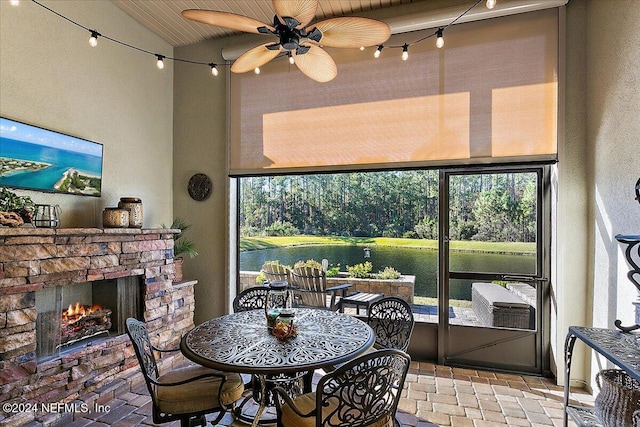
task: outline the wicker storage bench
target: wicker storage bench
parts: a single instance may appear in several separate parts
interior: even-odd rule
[[[531,309],[530,304],[524,301],[516,295],[498,284],[488,283],[472,283],[472,307],[479,319],[484,325],[497,327],[530,329]]]

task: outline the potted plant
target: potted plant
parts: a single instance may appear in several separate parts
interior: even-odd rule
[[[29,196],[20,196],[4,187],[0,188],[0,216],[1,224],[16,227],[21,225],[24,223],[31,223],[32,217],[35,210],[35,204]]]
[[[179,255],[188,255],[191,259],[198,255],[198,253],[195,248],[193,241],[184,238],[184,232],[191,226],[180,218],[175,218],[171,225],[167,228],[163,223],[161,228],[179,229],[180,233],[174,234],[174,267],[175,271],[174,276],[174,281],[178,282],[183,280],[183,272],[182,268],[183,262],[183,256]]]

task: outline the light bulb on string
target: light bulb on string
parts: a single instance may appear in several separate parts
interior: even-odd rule
[[[19,2],[20,4],[19,0],[11,0],[10,3],[13,6],[19,6]]]
[[[436,47],[440,49],[441,48],[444,46],[443,29],[441,28],[440,27],[437,31],[436,35],[437,35],[436,43]]]
[[[288,52],[288,60],[291,65],[293,65],[295,62],[294,58],[291,52]]]
[[[213,63],[212,63],[207,64],[211,67],[211,74],[214,76],[218,76],[219,72],[217,68],[217,65]]]
[[[402,55],[402,60],[404,61],[408,60],[409,55],[408,53],[408,49],[409,45],[408,44],[404,44],[402,50],[403,48]]]
[[[261,68],[257,67],[254,69],[254,73],[257,75],[261,74],[260,73],[260,69]]]
[[[97,40],[100,35],[97,31],[93,30],[90,31],[91,35],[89,41],[89,43],[91,47],[96,47],[98,43],[98,40]]]
[[[156,55],[157,59],[156,66],[157,64],[157,68],[161,70],[164,69],[164,57],[165,56],[157,54],[159,55]]]
[[[375,52],[374,53],[374,58],[379,58],[381,54],[382,48],[383,50],[383,45],[379,45]]]
[[[365,46],[360,46],[359,50],[360,48],[360,51],[364,51],[365,50]]]
[[[486,0],[486,5],[487,9],[493,9],[496,5],[497,0]]]

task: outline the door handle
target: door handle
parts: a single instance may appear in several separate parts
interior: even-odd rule
[[[503,275],[502,274],[501,279],[507,281],[513,281],[534,282],[548,282],[548,278],[538,278],[529,276],[507,275]]]

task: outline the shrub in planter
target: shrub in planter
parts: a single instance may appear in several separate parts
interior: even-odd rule
[[[399,272],[392,267],[385,267],[384,270],[378,272],[375,276],[376,279],[389,280],[393,280],[397,279],[401,276],[400,272]]]
[[[347,266],[347,270],[350,277],[359,278],[371,278],[371,272],[373,268],[371,262],[367,261],[366,262],[354,265],[355,266]]]

